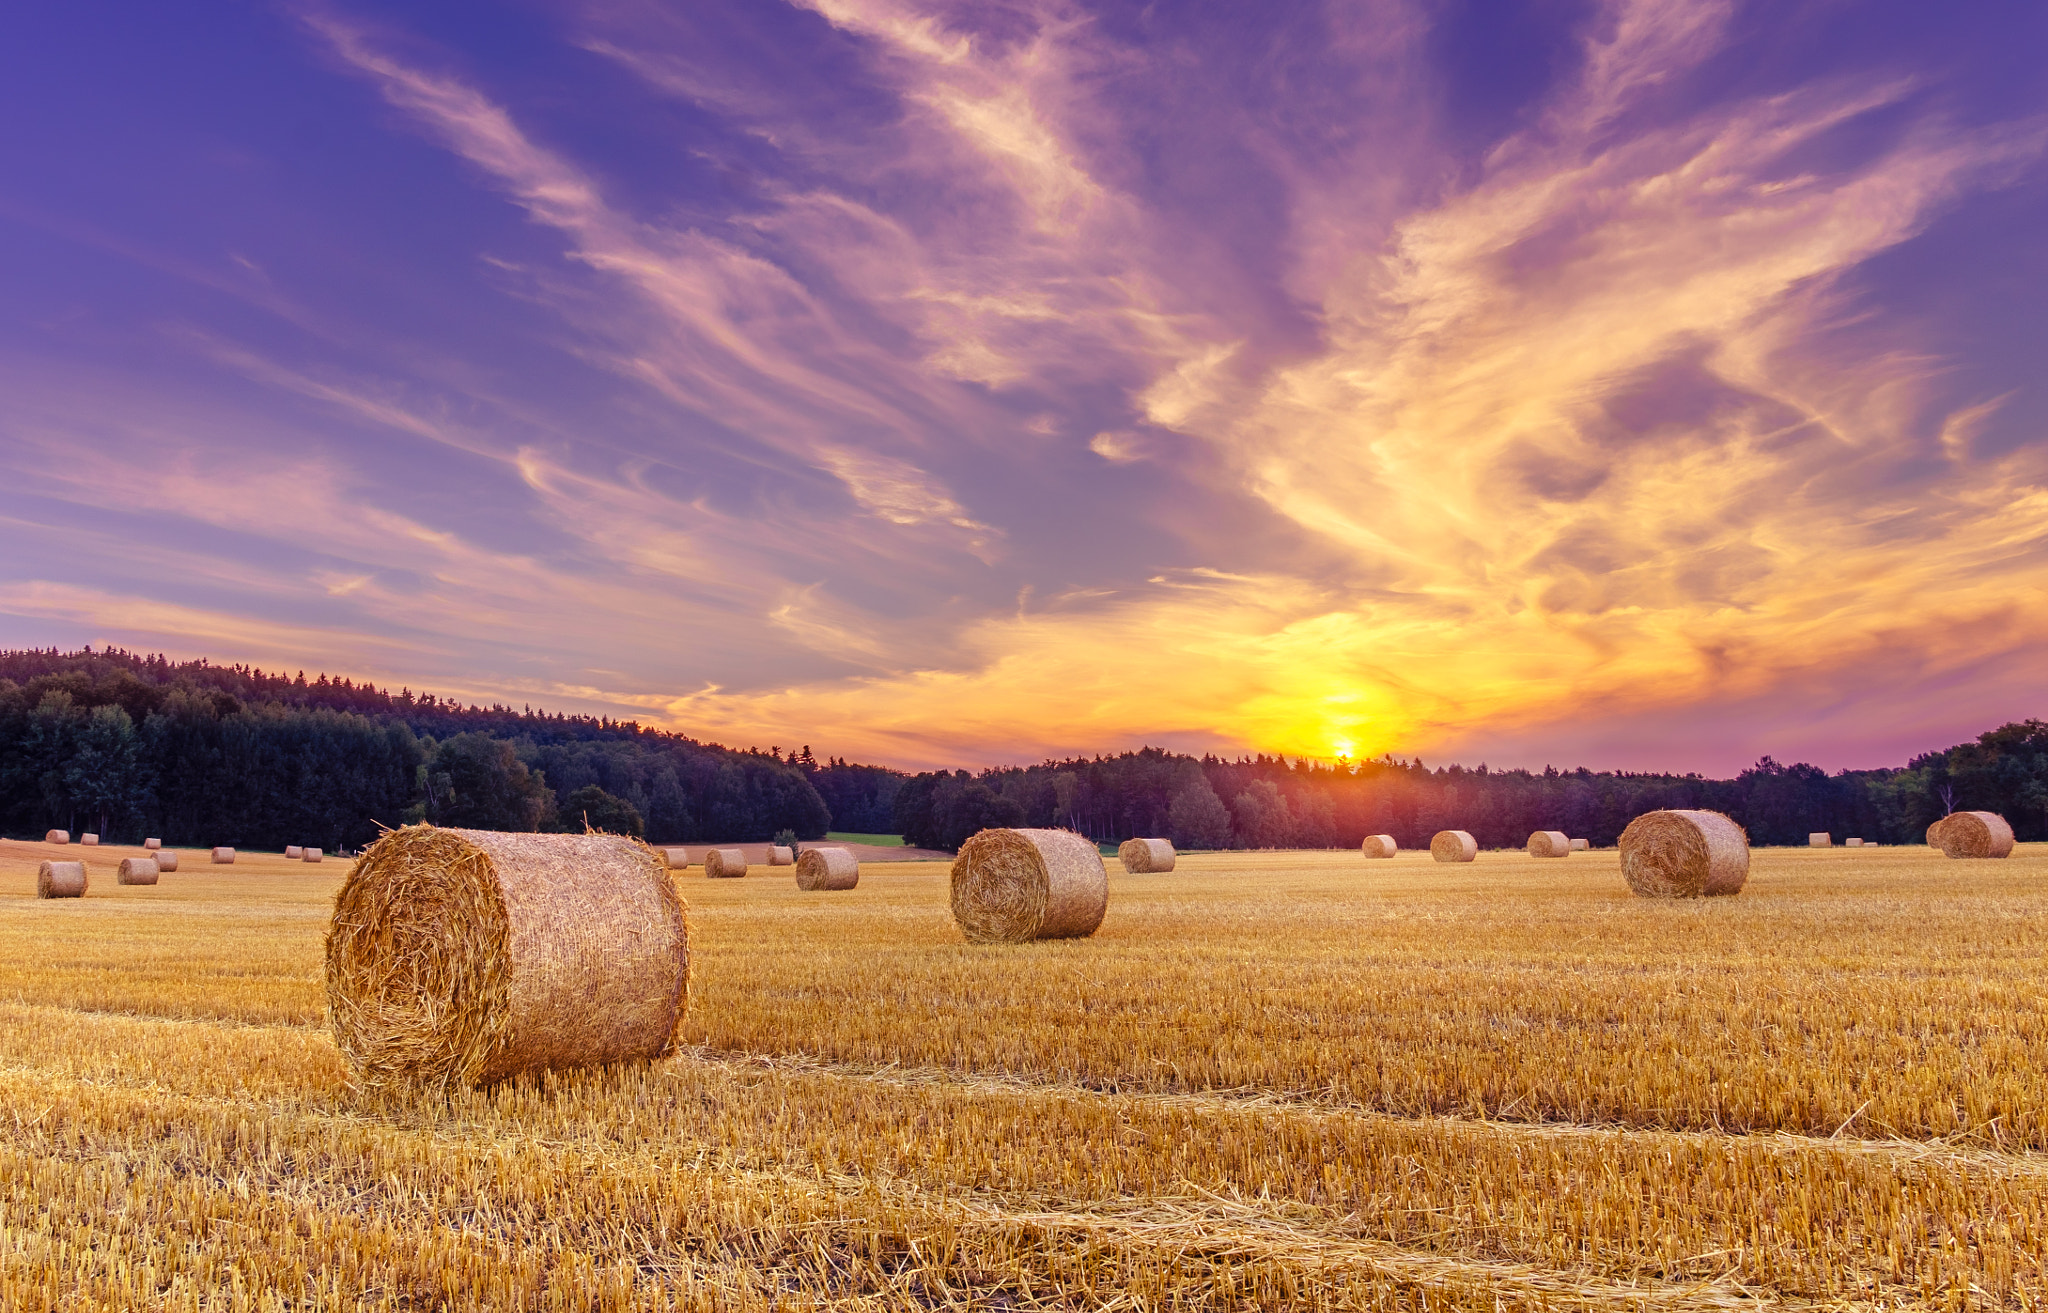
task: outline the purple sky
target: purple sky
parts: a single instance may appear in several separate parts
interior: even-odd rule
[[[1885,764],[2048,709],[2038,654],[2047,635],[2048,5],[1690,3],[1025,5],[691,0],[688,4],[41,5],[14,15],[0,58],[0,439],[0,644],[102,644],[359,676],[476,699],[623,715],[717,739],[913,765],[972,765],[1138,746],[1732,772],[1764,753],[1836,767]]]

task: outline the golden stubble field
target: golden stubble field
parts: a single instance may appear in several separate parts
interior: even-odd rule
[[[655,1068],[551,1076],[435,1104],[375,1104],[352,1093],[324,1026],[320,969],[327,905],[348,866],[253,858],[215,869],[194,852],[154,890],[115,886],[116,848],[94,854],[92,896],[72,903],[32,899],[37,844],[0,844],[0,1176],[0,1307],[220,1309],[1317,1308],[1477,1310],[2028,1309],[2048,1307],[2048,848],[2025,844],[2006,862],[1952,862],[1923,850],[1760,850],[1741,898],[1669,905],[1631,898],[1609,850],[1549,862],[1490,852],[1468,867],[1330,853],[1196,854],[1169,876],[1112,876],[1110,916],[1094,939],[1016,947],[965,946],[949,921],[943,864],[868,865],[850,894],[800,894],[784,869],[725,883],[684,876],[695,954],[688,1052]]]

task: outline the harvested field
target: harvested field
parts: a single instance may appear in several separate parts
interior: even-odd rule
[[[2048,1028],[2038,965],[2048,953],[2048,845],[2021,845],[2006,862],[1952,862],[1928,848],[1758,849],[1742,897],[1672,902],[1631,896],[1610,849],[1559,862],[1485,851],[1471,865],[1331,853],[1182,854],[1174,873],[1111,878],[1110,912],[1093,938],[992,946],[963,944],[949,912],[945,866],[865,862],[858,888],[821,900],[785,880],[677,881],[691,905],[693,974],[683,1053],[654,1067],[524,1078],[441,1102],[375,1102],[350,1092],[323,1015],[321,937],[347,862],[315,867],[253,852],[137,890],[112,880],[122,848],[96,850],[87,898],[34,900],[36,864],[79,849],[0,843],[0,1100],[14,1130],[0,1151],[0,1306],[162,1308],[1194,1308],[1439,1310],[2034,1309],[2048,1280]]]

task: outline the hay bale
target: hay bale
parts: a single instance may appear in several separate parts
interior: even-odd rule
[[[1477,847],[1475,839],[1467,832],[1460,830],[1446,830],[1437,833],[1431,840],[1430,849],[1432,857],[1435,861],[1442,863],[1471,862],[1476,859]]]
[[[793,865],[796,860],[796,854],[787,846],[771,845],[768,850],[768,865],[772,867]]]
[[[59,829],[52,829],[46,832],[44,842],[56,845],[69,845],[71,836],[67,830]]]
[[[1985,811],[1954,812],[1941,822],[1938,840],[1940,848],[1948,858],[1961,858],[2003,859],[2009,856],[2015,844],[2013,831],[2001,815]]]
[[[283,851],[284,857],[288,860],[298,860],[302,858],[303,850],[300,846],[292,845],[287,845]]]
[[[1740,825],[1722,813],[1703,810],[1660,810],[1643,814],[1630,823],[1620,837],[1621,870],[1631,889],[1639,896],[1675,898],[1734,895],[1742,889],[1749,871],[1750,855],[1746,834]]]
[[[88,878],[84,863],[72,861],[42,861],[39,867],[37,881],[37,898],[83,898],[88,886]]]
[[[1590,844],[1589,840],[1585,838],[1576,837],[1570,839],[1569,843],[1570,851],[1586,851],[1590,849]]]
[[[850,851],[842,848],[814,848],[806,848],[796,860],[795,881],[798,890],[835,890],[853,889],[858,884],[859,864]]]
[[[1560,831],[1540,830],[1532,833],[1527,842],[1527,850],[1532,857],[1564,858],[1572,851],[1570,837]]]
[[[370,1088],[481,1086],[527,1071],[657,1059],[673,1051],[686,1003],[689,959],[686,911],[654,851],[635,840],[616,835],[497,833],[414,825],[388,832],[367,849],[338,892],[326,946],[326,990],[336,1041],[356,1080]]]
[[[687,868],[690,862],[687,848],[679,847],[668,847],[657,850],[661,855],[666,866],[672,870],[682,870]]]
[[[101,840],[97,833],[88,832],[82,834],[79,841],[81,845],[88,846],[97,846]]]
[[[1939,848],[1940,844],[1939,833],[1949,817],[1945,816],[1928,825],[1925,832],[1925,840],[1930,847]]]
[[[179,864],[179,857],[177,852],[172,850],[159,850],[154,856],[160,872],[176,872]]]
[[[961,848],[951,870],[951,908],[964,936],[974,944],[1091,936],[1106,915],[1108,893],[1107,872],[1095,843],[1072,831],[1043,829],[986,829],[971,837]]]
[[[1832,846],[1831,834],[1827,832],[1811,832],[1808,839],[1809,847],[1826,848]]]
[[[233,847],[213,847],[211,854],[211,860],[213,864],[234,864],[236,857],[236,852]]]
[[[1865,841],[1859,837],[1850,837],[1845,840],[1844,846],[1854,848],[1865,846]]]
[[[119,864],[117,872],[117,882],[122,885],[155,885],[158,879],[159,865],[155,860],[148,858],[124,858]]]
[[[1128,873],[1161,873],[1173,871],[1177,855],[1170,841],[1163,838],[1132,838],[1121,844],[1118,851],[1119,859]]]
[[[745,876],[748,868],[742,850],[734,848],[707,850],[703,860],[706,878],[740,878]]]
[[[143,846],[145,850],[153,852],[161,849],[161,842],[159,838],[154,837],[150,837],[145,839]]]
[[[322,849],[317,847],[307,847],[302,849],[301,860],[308,863],[321,863],[324,859],[324,853]]]
[[[1389,859],[1395,857],[1399,851],[1397,842],[1391,835],[1368,835],[1363,841],[1362,850],[1365,857],[1373,859]]]

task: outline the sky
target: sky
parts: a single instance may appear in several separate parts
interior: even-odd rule
[[[928,769],[1137,748],[1731,773],[1764,754],[1836,768],[1884,765],[2047,710],[2040,654],[2048,626],[2048,6],[2013,1],[1768,4],[1712,0],[1108,4],[890,1],[81,3],[24,8],[0,60],[0,646],[103,645],[343,675],[481,701],[619,716],[713,740]]]

